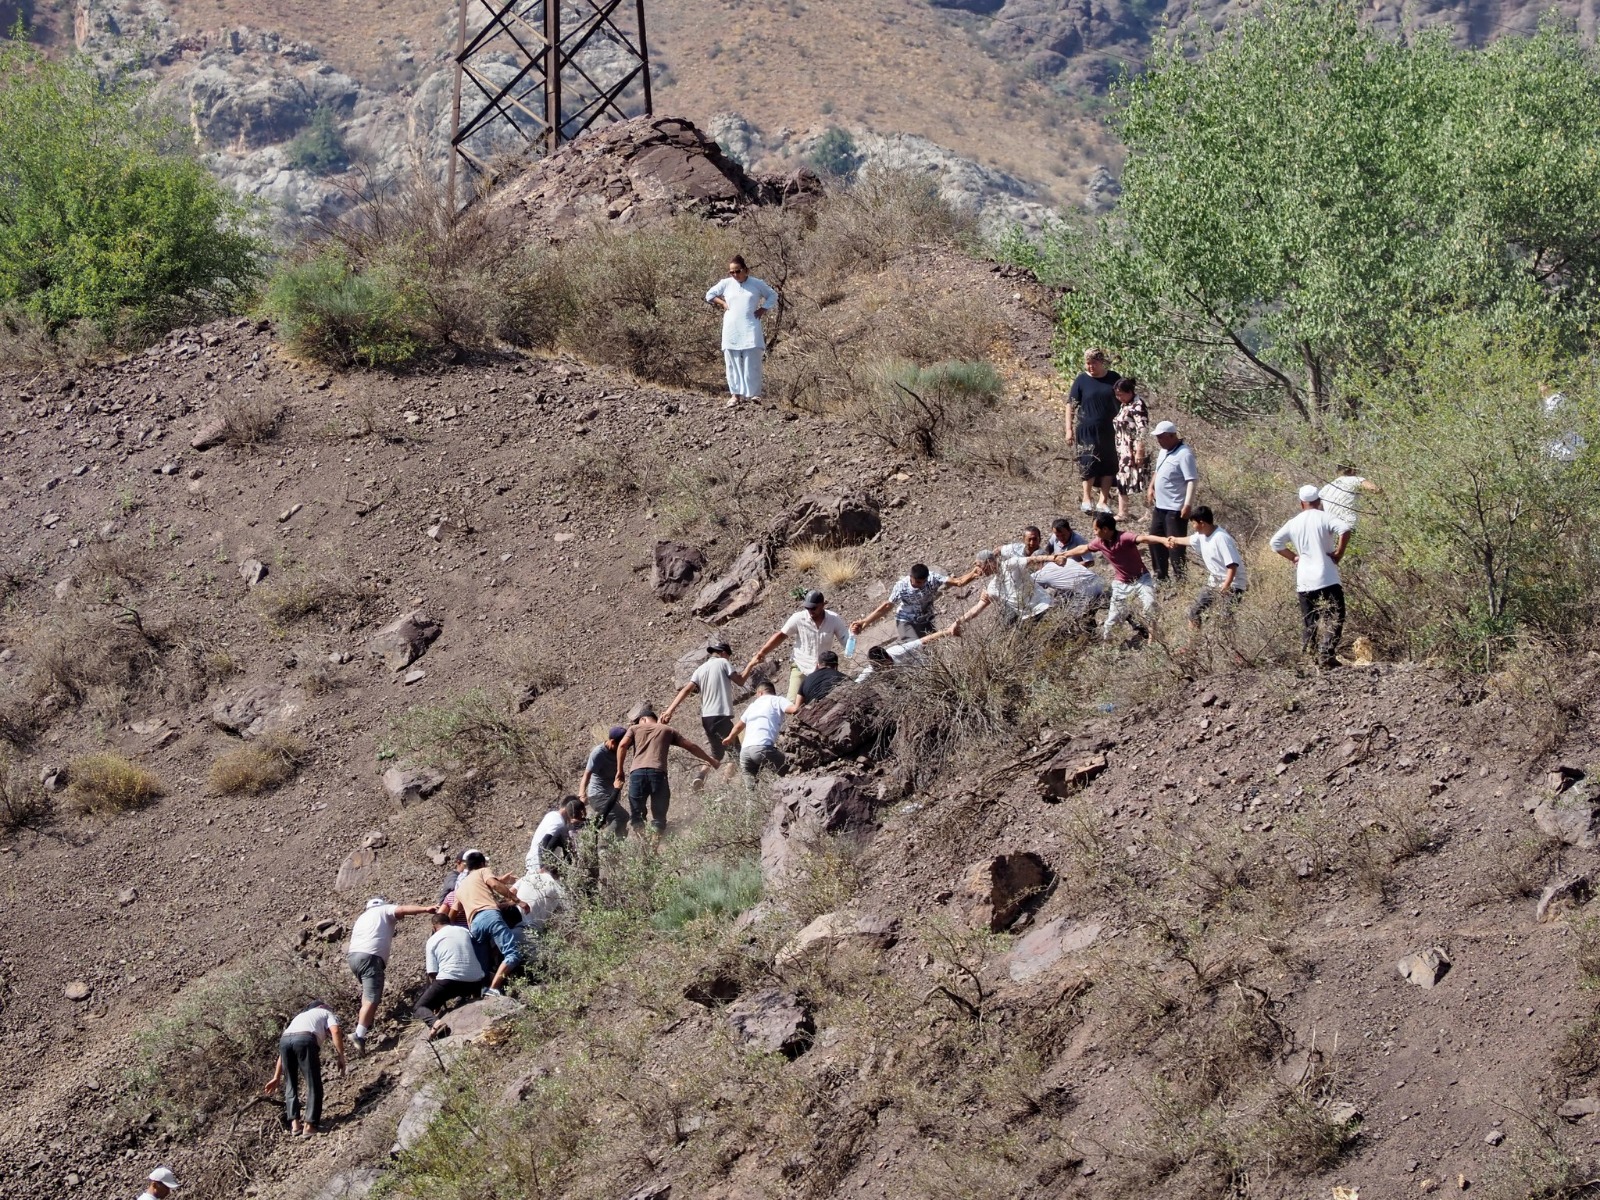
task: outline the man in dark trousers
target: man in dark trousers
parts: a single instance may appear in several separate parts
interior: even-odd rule
[[[290,1021],[280,1038],[278,1055],[273,1074],[263,1090],[268,1096],[282,1087],[286,1114],[292,1133],[303,1136],[317,1133],[322,1111],[323,1089],[321,1070],[321,1046],[331,1037],[335,1048],[340,1078],[346,1074],[346,1059],[342,1031],[337,1016],[318,1000]]]
[[[1317,486],[1308,484],[1299,489],[1299,513],[1271,536],[1270,548],[1296,566],[1296,588],[1303,621],[1302,651],[1309,654],[1315,647],[1320,667],[1327,669],[1337,665],[1337,648],[1343,631],[1345,605],[1339,566],[1350,537],[1349,527],[1325,513]]]
[[[688,752],[714,770],[719,763],[710,754],[670,726],[660,723],[654,709],[646,707],[639,715],[638,720],[618,746],[615,785],[620,789],[626,775],[631,825],[636,830],[643,830],[647,812],[657,836],[664,834],[671,795],[668,767],[668,752],[675,746]],[[635,756],[631,774],[626,770],[630,751]]]
[[[1066,429],[1068,445],[1074,447],[1082,483],[1082,512],[1112,512],[1112,499],[1118,464],[1113,423],[1119,408],[1114,389],[1120,375],[1109,368],[1105,350],[1092,346],[1084,354],[1084,368],[1071,385],[1067,406]],[[1097,488],[1100,499],[1097,507],[1093,496]]]
[[[1171,421],[1161,421],[1152,432],[1160,448],[1146,498],[1152,507],[1149,533],[1159,539],[1175,539],[1171,544],[1164,540],[1150,542],[1152,565],[1157,582],[1167,582],[1169,575],[1181,581],[1185,577],[1187,556],[1184,547],[1194,503],[1198,480],[1198,469],[1193,451],[1180,437],[1176,426]]]

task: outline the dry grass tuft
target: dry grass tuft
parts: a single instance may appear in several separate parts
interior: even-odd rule
[[[213,764],[208,774],[208,782],[212,790],[223,795],[244,794],[257,795],[276,788],[294,778],[308,758],[308,748],[304,739],[288,733],[274,731],[253,742],[228,751]]]
[[[270,581],[255,591],[255,601],[263,617],[272,625],[283,626],[314,616],[322,616],[360,624],[370,618],[378,596],[374,588],[360,583],[350,583],[324,576],[286,580],[274,584]]]
[[[864,564],[860,551],[831,549],[818,544],[802,544],[790,549],[790,563],[800,573],[814,577],[830,588],[839,588],[853,581],[859,576]]]
[[[72,761],[68,769],[68,798],[79,811],[103,815],[142,808],[165,793],[164,785],[158,776],[117,753],[108,751],[86,755]]]
[[[268,440],[277,432],[284,411],[276,402],[263,395],[247,395],[223,405],[218,414],[225,427],[227,442],[236,445],[251,445]]]

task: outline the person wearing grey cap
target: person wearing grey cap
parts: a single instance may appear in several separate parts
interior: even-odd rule
[[[787,639],[793,638],[792,661],[787,696],[790,703],[797,699],[802,680],[816,669],[819,654],[831,650],[837,652],[850,636],[849,628],[837,612],[827,609],[825,596],[821,591],[813,590],[805,597],[804,607],[793,615],[762,645],[741,673],[746,680],[766,656]]]
[[[700,664],[661,715],[661,722],[669,725],[677,708],[693,693],[699,693],[701,722],[710,754],[719,763],[724,763],[726,751],[725,740],[733,729],[733,687],[744,683],[744,675],[734,669],[731,663],[731,646],[725,641],[716,641],[707,646],[707,659]],[[708,766],[699,771],[695,783],[698,788],[713,768]]]
[[[628,816],[626,807],[622,802],[620,787],[614,782],[617,771],[617,750],[628,731],[622,726],[611,726],[605,740],[592,748],[587,757],[578,792],[586,801],[591,817],[591,827],[597,837],[613,826],[617,837],[626,836]]]
[[[1273,551],[1296,565],[1296,590],[1302,617],[1302,652],[1309,653],[1315,648],[1320,666],[1326,669],[1335,666],[1345,617],[1345,604],[1339,567],[1351,534],[1349,527],[1324,512],[1318,487],[1308,484],[1299,489],[1299,513],[1283,525],[1269,540]]]
[[[147,1177],[147,1187],[138,1200],[166,1200],[180,1185],[172,1170],[165,1166],[157,1166]]]
[[[1152,433],[1160,448],[1147,493],[1147,501],[1152,507],[1149,533],[1155,538],[1186,538],[1198,480],[1197,464],[1192,450],[1180,437],[1176,427],[1171,421],[1162,421],[1155,426]],[[1153,572],[1158,582],[1166,582],[1170,575],[1181,581],[1185,575],[1187,558],[1182,542],[1171,545],[1164,540],[1149,542]]]

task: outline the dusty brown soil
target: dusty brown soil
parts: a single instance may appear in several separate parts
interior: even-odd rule
[[[6,492],[0,691],[16,697],[42,638],[77,613],[105,613],[108,584],[90,561],[97,541],[142,554],[143,582],[113,588],[153,632],[184,636],[238,667],[229,679],[161,676],[55,716],[20,766],[29,777],[86,749],[115,747],[162,775],[169,793],[144,811],[91,819],[67,811],[4,838],[0,869],[9,918],[0,937],[0,1070],[13,1094],[0,1139],[2,1176],[30,1195],[132,1194],[149,1163],[165,1158],[205,1196],[311,1193],[336,1170],[382,1155],[395,1111],[398,1056],[379,1052],[330,1093],[333,1134],[316,1147],[282,1144],[248,1167],[230,1149],[244,1134],[272,1137],[264,1106],[194,1144],[134,1144],[126,1119],[111,1119],[137,1031],[203,976],[274,946],[293,947],[312,920],[353,917],[368,892],[426,901],[437,883],[432,847],[479,845],[514,863],[555,791],[494,787],[466,807],[431,801],[397,811],[379,785],[398,713],[479,687],[519,687],[530,655],[563,679],[536,699],[526,720],[554,731],[573,777],[592,728],[668,691],[673,661],[706,640],[706,627],[649,592],[651,548],[678,510],[684,468],[749,469],[754,495],[685,533],[719,566],[796,494],[833,483],[876,488],[886,499],[883,534],[833,602],[856,615],[914,558],[954,569],[1025,522],[1050,517],[1073,486],[1061,459],[1045,454],[1021,477],[897,459],[848,422],[651,388],[567,360],[484,358],[397,375],[330,376],[284,359],[263,327],[244,321],[184,332],[118,365],[65,377],[0,377],[0,481]],[[929,971],[928,918],[948,912],[967,865],[991,852],[1037,851],[1065,881],[1019,933],[1059,917],[1104,924],[1096,945],[1025,984],[1009,979],[1001,945],[985,966],[1001,1021],[1070,1004],[1136,932],[1074,882],[1086,821],[1135,868],[1182,845],[1244,861],[1282,863],[1294,881],[1271,998],[1296,1047],[1320,1051],[1337,1095],[1364,1115],[1352,1152],[1324,1178],[1260,1195],[1325,1196],[1334,1182],[1380,1198],[1417,1192],[1423,1177],[1478,1184],[1535,1137],[1520,1116],[1587,1082],[1556,1074],[1552,1057],[1591,1002],[1578,985],[1571,920],[1535,924],[1532,899],[1507,892],[1507,867],[1534,832],[1521,802],[1556,759],[1586,763],[1594,745],[1593,711],[1583,713],[1555,750],[1506,703],[1438,669],[1383,664],[1317,676],[1282,669],[1238,670],[1132,704],[1110,684],[1099,721],[1071,730],[1024,730],[979,772],[930,786],[888,811],[864,858],[861,907],[899,916],[905,932],[883,969],[912,980]],[[1070,1139],[1083,1163],[1036,1194],[1111,1196],[1120,1165],[1162,1120],[1140,1084],[1154,1063],[1108,1038],[1105,1012],[1087,1003],[1052,1067],[1072,1101],[1020,1126]],[[233,741],[210,723],[212,704],[262,682],[296,688],[313,759],[298,781],[258,799],[208,795],[205,772]],[[1011,402],[1048,411],[1048,330],[1036,293],[984,268],[930,257],[914,267],[925,286],[985,294],[1012,327]],[[923,1143],[891,1122],[877,1132],[836,1195],[907,1195]],[[364,653],[371,632],[397,613],[419,606],[444,623],[412,686]],[[287,418],[268,442],[194,452],[188,438],[220,409],[251,399],[284,405]],[[1107,748],[1108,769],[1071,802],[1046,805],[1036,793],[1037,763],[1064,745]],[[1363,884],[1359,852],[1371,830],[1399,813],[1426,835],[1376,891]],[[360,607],[275,622],[264,605],[283,588],[331,578],[370,594]],[[789,612],[788,591],[809,581],[786,563],[763,603],[724,632],[746,654]],[[374,884],[341,896],[332,888],[339,863],[371,829],[386,833]],[[1429,992],[1396,977],[1397,958],[1435,944],[1448,950],[1454,968]],[[416,982],[423,928],[402,925],[390,981],[396,997]],[[726,1195],[774,1194],[759,1154],[743,1162]],[[1346,767],[1348,738],[1380,725],[1390,740]],[[1537,872],[1593,870],[1595,855],[1570,849]],[[269,578],[252,593],[237,574],[245,558],[268,564]],[[311,944],[337,975],[340,945]],[[92,986],[84,1002],[64,997],[72,980]],[[685,788],[674,819],[695,816]],[[1144,667],[1128,656],[1130,695]]]

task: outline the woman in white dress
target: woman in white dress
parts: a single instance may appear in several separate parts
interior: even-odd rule
[[[765,342],[761,318],[778,309],[777,293],[765,281],[750,276],[743,257],[735,256],[729,263],[729,276],[716,283],[706,294],[706,301],[723,312],[722,343],[729,393],[735,399],[758,399],[762,392],[762,373]]]

